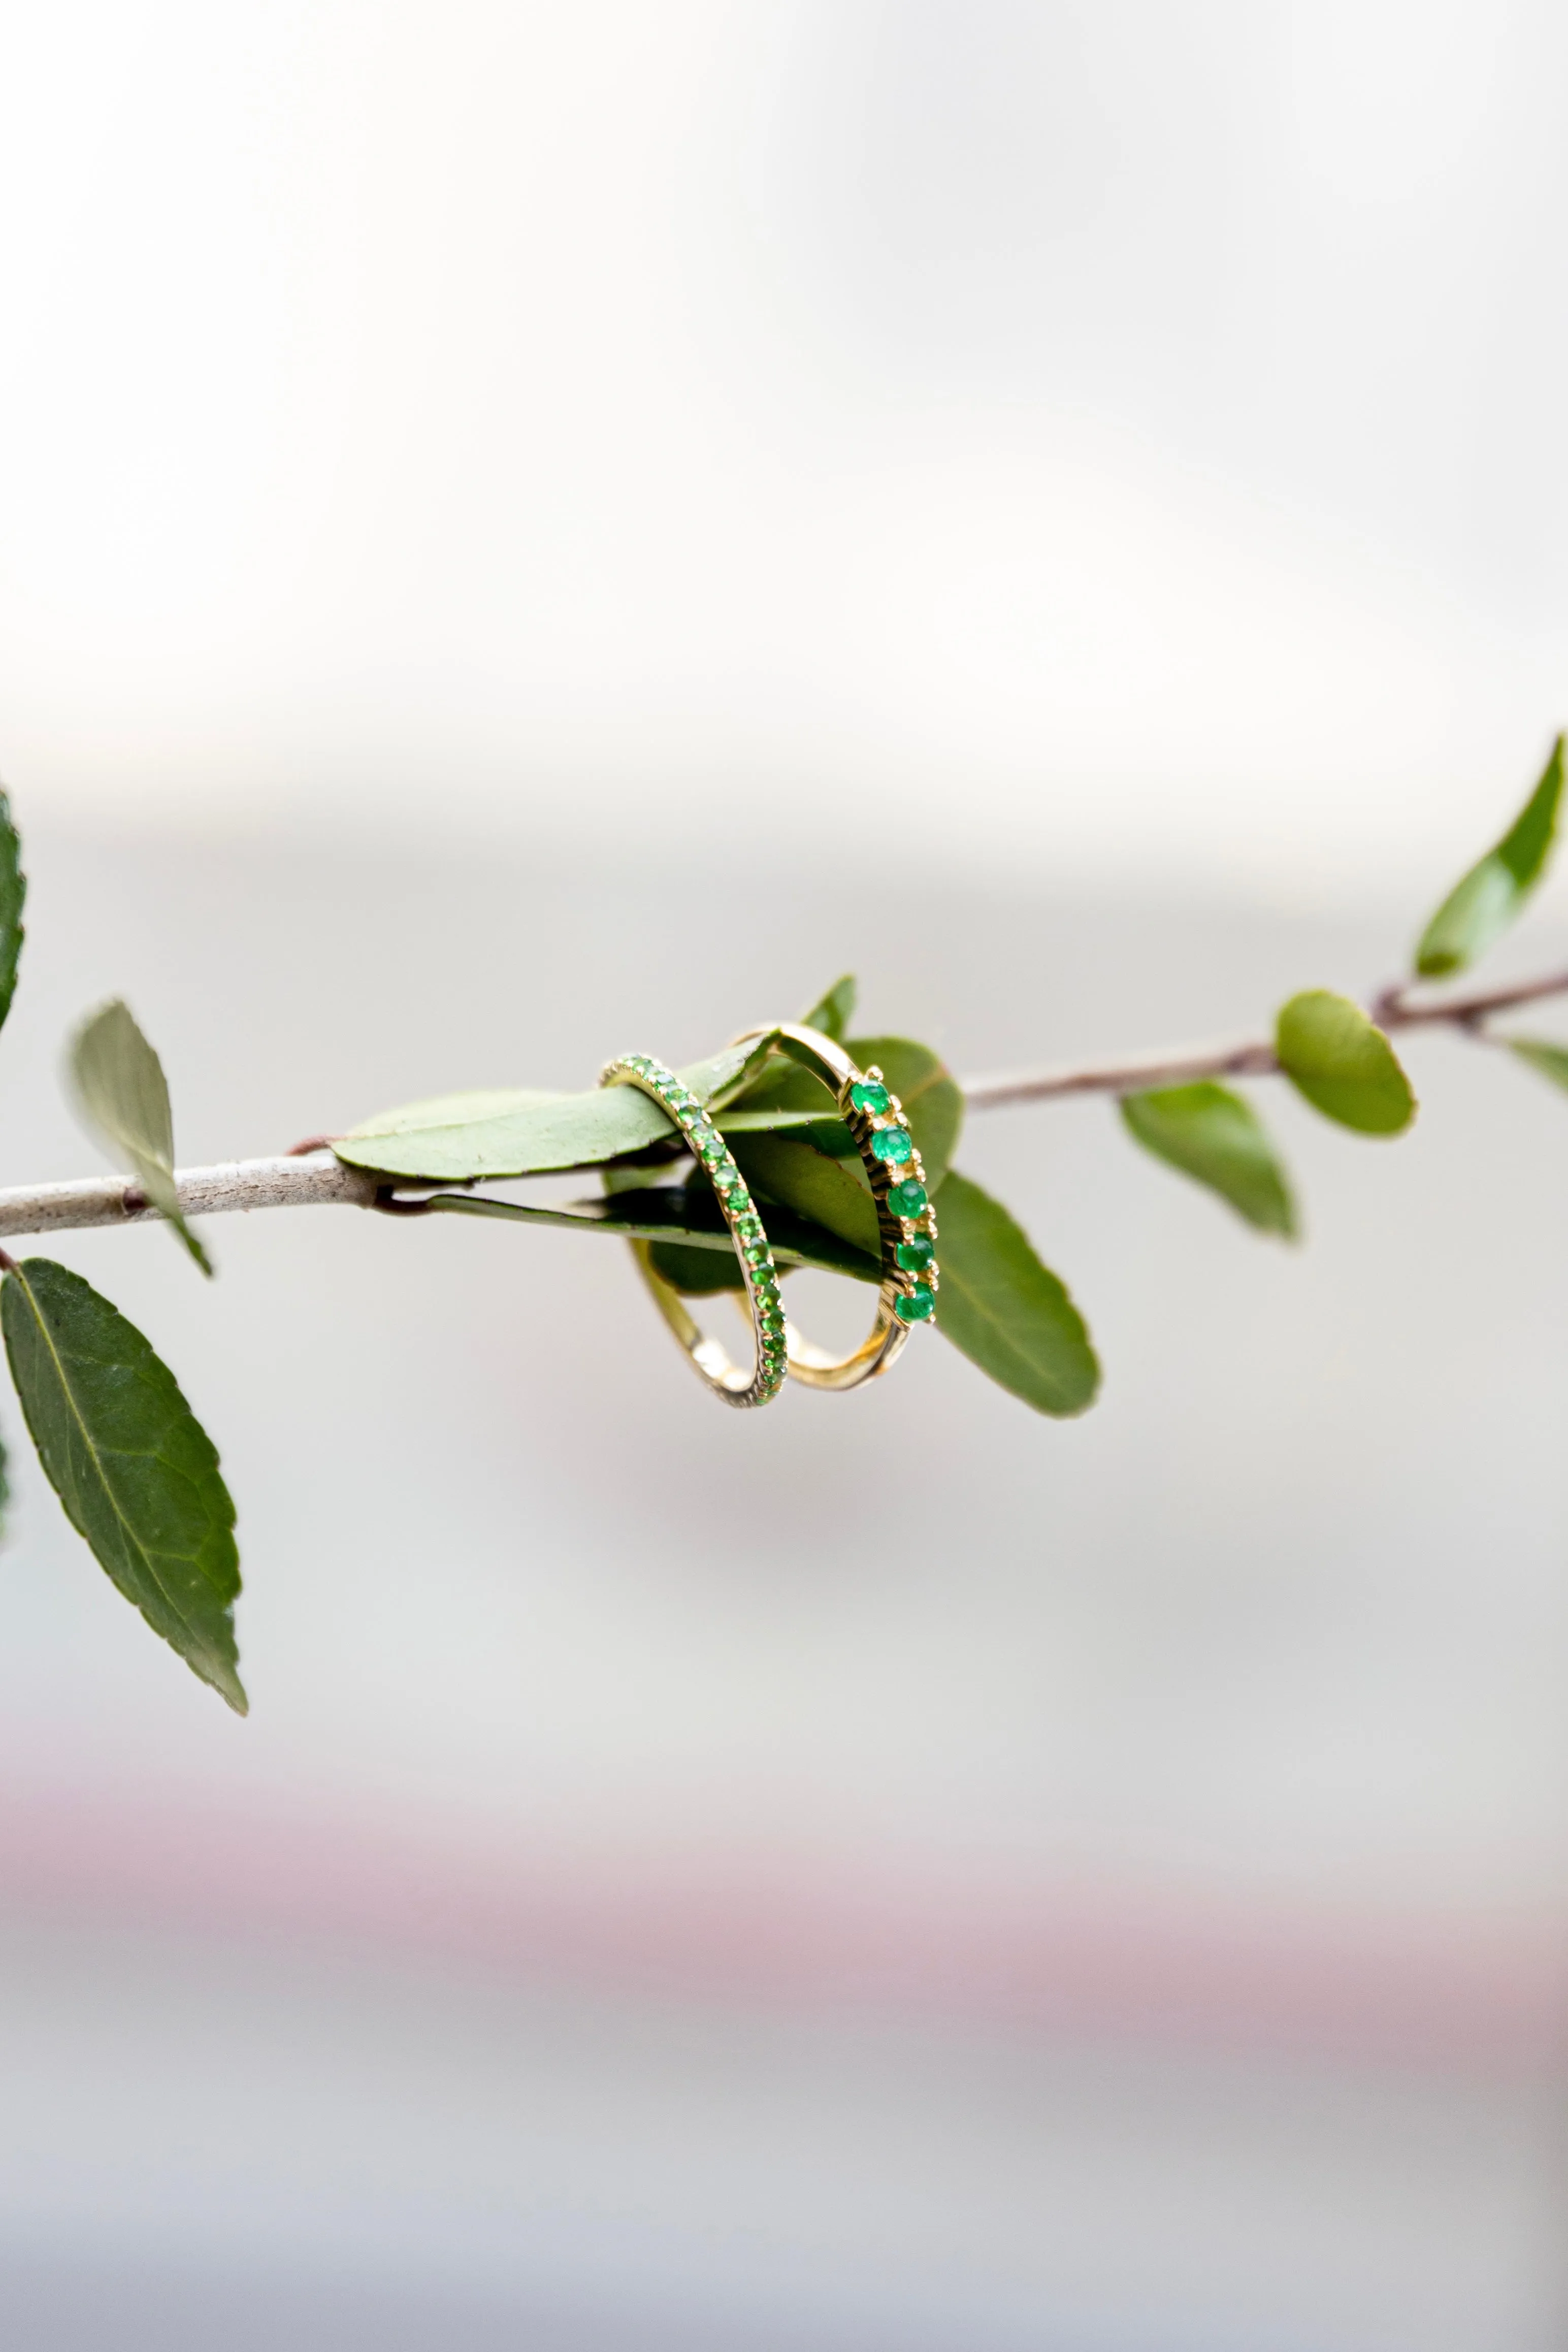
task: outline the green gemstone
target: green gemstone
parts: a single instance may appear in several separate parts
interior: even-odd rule
[[[898,1265],[903,1270],[913,1273],[920,1273],[932,1264],[935,1255],[934,1243],[926,1235],[916,1235],[911,1239],[898,1244],[895,1254]]]
[[[701,1146],[702,1156],[710,1161],[719,1161],[726,1157],[726,1147],[721,1138],[715,1133],[704,1139]]]
[[[871,1138],[873,1154],[885,1162],[893,1165],[906,1163],[913,1155],[913,1140],[906,1129],[894,1127],[876,1131]]]
[[[923,1285],[918,1285],[912,1292],[900,1297],[895,1305],[895,1312],[900,1319],[908,1325],[927,1319],[934,1313],[936,1303],[935,1295]]]
[[[882,1084],[872,1081],[859,1081],[851,1086],[850,1099],[855,1108],[873,1115],[882,1115],[888,1113],[890,1099],[888,1088]]]
[[[912,1219],[922,1213],[929,1204],[929,1196],[923,1184],[914,1178],[907,1178],[890,1185],[888,1196],[889,1204],[894,1214],[902,1219]]]

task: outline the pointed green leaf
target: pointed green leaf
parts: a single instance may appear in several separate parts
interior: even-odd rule
[[[1568,1046],[1548,1041],[1515,1035],[1502,1040],[1515,1055],[1561,1087],[1568,1091]]]
[[[520,1089],[448,1096],[402,1107],[369,1120],[332,1144],[338,1158],[350,1164],[414,1181],[469,1181],[596,1165],[669,1142],[678,1130],[661,1108],[637,1087],[621,1084],[576,1094],[552,1094]],[[676,1074],[698,1099],[714,1108],[729,1103],[766,1059],[770,1045],[765,1037],[724,1051]]]
[[[22,919],[27,883],[20,864],[20,841],[10,814],[8,796],[0,790],[0,1024],[5,1020],[14,996],[25,932]]]
[[[1389,1136],[1407,1129],[1416,1109],[1415,1095],[1388,1040],[1355,1003],[1330,991],[1317,990],[1299,993],[1281,1009],[1277,1021],[1276,1046],[1280,1066],[1309,1102],[1329,1118],[1363,1134]]]
[[[950,1171],[936,1200],[940,1281],[936,1328],[991,1378],[1040,1412],[1066,1418],[1082,1412],[1095,1400],[1100,1371],[1085,1325],[1062,1284],[1041,1262],[1022,1229],[1005,1208],[969,1179]]]
[[[853,1017],[858,997],[858,987],[855,974],[843,974],[802,1019],[801,1025],[813,1028],[835,1041],[841,1042]]]
[[[214,1269],[203,1246],[181,1213],[175,1186],[172,1112],[166,1082],[159,1058],[123,1003],[114,999],[82,1024],[71,1045],[69,1066],[83,1118],[110,1150],[126,1154],[148,1202],[163,1214],[200,1269],[210,1277]]]
[[[1288,1180],[1264,1126],[1248,1102],[1221,1085],[1206,1081],[1121,1097],[1118,1108],[1128,1129],[1149,1152],[1218,1193],[1240,1215],[1258,1229],[1292,1238],[1298,1229]]]
[[[465,1193],[438,1194],[426,1204],[429,1211],[595,1233],[683,1247],[683,1255],[700,1255],[710,1265],[693,1289],[741,1287],[741,1278],[731,1236],[710,1185],[695,1178],[685,1185],[616,1189],[605,1198],[552,1204],[524,1204]],[[879,1260],[790,1213],[768,1203],[764,1222],[773,1254],[782,1267],[806,1265],[874,1283],[879,1279]]]
[[[1479,958],[1510,924],[1545,870],[1554,845],[1563,782],[1564,738],[1558,735],[1538,783],[1515,822],[1494,848],[1463,877],[1430,919],[1417,947],[1415,968],[1422,977],[1439,978],[1459,971]]]
[[[140,1332],[81,1277],[48,1259],[36,1258],[8,1267],[0,1288],[0,1326],[24,1414],[45,1470],[68,1517],[116,1585],[193,1669],[242,1715],[248,1707],[238,1676],[232,1610],[240,1587],[233,1506],[219,1471],[218,1456],[169,1371]]]

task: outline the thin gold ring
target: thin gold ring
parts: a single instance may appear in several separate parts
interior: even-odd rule
[[[750,1372],[733,1363],[719,1339],[704,1334],[689,1314],[680,1295],[657,1273],[647,1242],[630,1243],[643,1278],[664,1318],[701,1378],[725,1402],[742,1409],[767,1404],[781,1392],[785,1372],[785,1326],[775,1268],[766,1234],[742,1174],[703,1106],[666,1066],[650,1056],[633,1055],[613,1059],[601,1073],[600,1085],[631,1084],[650,1097],[679,1128],[687,1147],[712,1181],[740,1261],[753,1328],[755,1364]]]
[[[837,1042],[804,1024],[778,1024],[745,1032],[732,1041],[736,1045],[770,1034],[776,1040],[776,1050],[808,1071],[828,1090],[859,1151],[877,1210],[881,1275],[875,1324],[867,1339],[849,1355],[837,1357],[812,1344],[787,1320],[784,1328],[789,1376],[809,1387],[847,1391],[886,1371],[902,1349],[915,1323],[934,1320],[939,1277],[934,1248],[938,1230],[920,1155],[900,1105],[875,1066],[862,1071]]]

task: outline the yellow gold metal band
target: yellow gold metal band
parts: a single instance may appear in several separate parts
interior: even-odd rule
[[[778,1024],[741,1033],[734,1045],[772,1034],[778,1052],[809,1072],[829,1092],[858,1150],[877,1210],[882,1276],[873,1329],[858,1349],[843,1357],[817,1348],[786,1321],[785,1342],[789,1376],[806,1386],[835,1391],[847,1391],[883,1373],[901,1351],[914,1322],[933,1320],[939,1277],[933,1251],[937,1224],[925,1186],[923,1167],[898,1098],[886,1087],[879,1069],[860,1070],[838,1043],[803,1024]]]
[[[601,1073],[601,1085],[629,1084],[651,1097],[677,1126],[689,1150],[711,1179],[739,1257],[753,1327],[755,1362],[750,1372],[733,1364],[721,1341],[701,1332],[679,1293],[659,1276],[646,1241],[629,1244],[638,1268],[659,1310],[702,1379],[725,1402],[742,1409],[765,1404],[779,1394],[784,1377],[784,1322],[774,1265],[763,1228],[742,1174],[701,1103],[686,1090],[671,1070],[650,1056],[633,1055],[614,1059]]]

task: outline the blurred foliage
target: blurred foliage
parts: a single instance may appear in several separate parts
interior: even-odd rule
[[[1120,1112],[1131,1134],[1153,1155],[1215,1192],[1248,1223],[1260,1231],[1294,1238],[1299,1227],[1288,1179],[1267,1131],[1249,1102],[1216,1081],[1200,1081],[1178,1087],[1128,1095],[1120,1098]]]
[[[1555,740],[1541,778],[1511,826],[1490,851],[1465,874],[1430,919],[1416,949],[1415,970],[1422,978],[1448,977],[1472,963],[1502,934],[1544,873],[1554,845],[1563,782],[1564,740],[1561,733]]]

